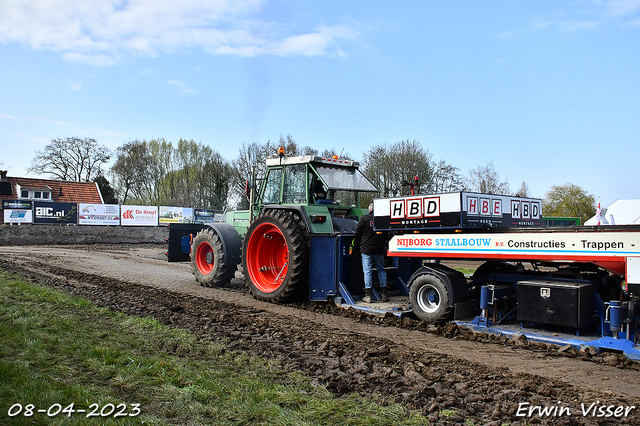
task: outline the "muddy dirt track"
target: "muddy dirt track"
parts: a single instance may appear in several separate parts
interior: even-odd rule
[[[408,408],[421,410],[428,419],[439,424],[457,424],[471,418],[476,424],[640,424],[640,366],[615,353],[593,354],[571,350],[559,351],[559,347],[474,334],[453,325],[436,326],[417,321],[392,317],[375,317],[336,307],[330,303],[313,303],[278,305],[254,300],[244,289],[242,281],[236,278],[227,289],[204,288],[195,283],[188,264],[166,263],[164,253],[166,247],[158,245],[111,246],[107,245],[59,246],[0,246],[0,268],[22,274],[30,280],[63,289],[86,298],[97,304],[137,316],[151,316],[166,324],[187,329],[215,340],[226,339],[231,349],[279,360],[284,371],[300,370],[339,396],[354,392],[377,396],[382,404],[393,401],[402,403]],[[628,408],[628,416],[615,417],[617,407]],[[546,407],[551,416],[543,416],[537,407]]]

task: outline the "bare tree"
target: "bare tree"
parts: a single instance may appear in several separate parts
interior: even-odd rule
[[[335,148],[333,147],[330,149],[326,149],[322,151],[322,152],[318,154],[323,158],[331,158],[335,155],[342,159],[353,159],[353,158],[349,152],[343,149],[339,151]],[[312,155],[316,155],[319,153],[309,153]]]
[[[238,157],[232,161],[232,195],[235,199],[239,200],[236,207],[243,209],[249,208],[246,190],[247,181],[252,179],[252,173],[257,178],[263,176],[266,169],[265,160],[269,156],[274,154],[276,149],[269,140],[267,143],[261,144],[257,142],[249,143],[243,143],[239,149]],[[259,182],[253,182],[255,186]]]
[[[403,140],[389,146],[385,144],[372,146],[368,152],[364,153],[363,164],[363,171],[381,192],[383,196],[393,196],[409,192],[408,188],[402,186],[402,182],[412,182],[417,175],[420,185],[419,192],[424,193],[430,191],[433,181],[434,168],[431,154],[416,140]]]
[[[466,189],[477,192],[488,194],[497,194],[510,195],[510,187],[507,181],[501,181],[499,176],[495,169],[493,162],[489,162],[483,166],[479,166],[475,169],[470,170],[467,178],[465,184]]]
[[[170,191],[163,191],[168,196],[162,199],[163,203],[170,205],[187,205],[197,208],[212,208],[218,210],[224,210],[227,206],[231,177],[231,168],[228,162],[218,153],[210,147],[194,141],[180,139],[177,148],[173,150],[172,168],[162,183],[164,187],[170,186]]]
[[[192,140],[180,139],[175,149],[170,141],[160,138],[147,141],[135,140],[118,149],[118,158],[111,171],[118,192],[124,203],[158,204],[170,206],[180,206],[200,208],[213,208],[222,210],[226,207],[232,174],[230,164],[210,147]]]
[[[27,171],[39,174],[48,174],[55,178],[66,181],[87,182],[93,181],[102,171],[102,166],[108,162],[112,154],[108,147],[98,145],[95,139],[91,138],[68,137],[64,139],[59,138],[51,140],[50,144],[45,147],[44,151],[37,151]]]
[[[224,210],[229,207],[229,197],[231,188],[232,168],[229,162],[218,153],[212,150],[206,155],[202,170],[198,177],[197,187],[199,191],[197,194],[197,198],[193,205],[195,208],[200,206],[218,210]]]
[[[176,165],[172,164],[174,153],[174,148],[171,142],[167,141],[163,138],[156,138],[147,142],[150,157],[150,161],[148,171],[148,178],[145,182],[145,191],[150,202],[154,204],[158,204],[163,200],[170,198],[165,180],[170,172],[175,169]]]
[[[275,143],[270,140],[264,143],[255,142],[249,143],[242,143],[238,155],[231,163],[231,167],[232,179],[230,197],[234,199],[237,208],[244,209],[248,208],[248,198],[246,195],[246,189],[247,181],[251,181],[254,178],[259,179],[264,176],[266,169],[265,160],[276,155],[279,147],[283,147],[286,155],[296,156],[309,155],[317,155],[319,151],[308,146],[300,147],[293,137],[289,134],[286,136],[280,135],[279,140]],[[260,182],[257,180],[252,184],[259,186]]]
[[[283,147],[286,155],[297,156],[304,155],[301,148],[297,143],[293,137],[288,133],[286,137],[281,134],[277,143],[273,144],[270,140],[265,144],[276,149],[280,147]]]
[[[523,181],[519,189],[515,194],[521,197],[530,198],[531,196],[530,191],[527,183]]]
[[[131,196],[138,200],[142,199],[144,191],[145,181],[149,179],[149,171],[151,162],[151,158],[146,141],[135,140],[127,143],[117,149],[117,156],[116,161],[110,170],[116,191],[122,204],[126,204],[128,200]]]
[[[431,190],[434,193],[439,193],[460,191],[463,187],[463,179],[459,172],[459,168],[453,166],[448,164],[443,160],[440,160],[434,167],[434,171]]]

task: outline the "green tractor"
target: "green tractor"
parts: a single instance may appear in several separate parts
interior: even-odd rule
[[[226,222],[206,224],[170,224],[168,261],[190,261],[196,281],[205,286],[221,286],[230,282],[241,262],[247,286],[256,299],[281,303],[308,292],[308,300],[327,300],[332,296],[347,294],[350,255],[349,246],[354,236],[358,219],[367,211],[360,208],[360,194],[369,193],[369,199],[379,190],[359,171],[359,163],[334,156],[328,159],[317,156],[285,156],[281,148],[277,157],[266,160],[267,169],[264,178],[256,180],[260,185],[248,182],[250,210],[226,213]]]

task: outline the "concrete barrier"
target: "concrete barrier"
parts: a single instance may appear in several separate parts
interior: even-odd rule
[[[0,225],[0,245],[38,245],[61,244],[130,244],[153,243],[165,243],[168,236],[168,230],[165,226],[154,227],[114,226],[69,226],[36,224],[28,224],[24,225]]]

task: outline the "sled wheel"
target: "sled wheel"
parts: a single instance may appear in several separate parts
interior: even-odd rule
[[[220,286],[229,283],[234,276],[237,266],[235,265],[226,265],[224,261],[225,256],[224,249],[220,236],[212,228],[200,230],[193,241],[191,248],[191,262],[193,274],[198,282],[202,285],[208,287]]]
[[[288,300],[296,294],[296,290],[308,281],[308,252],[306,235],[299,219],[292,212],[270,210],[260,214],[250,226],[245,237],[243,252],[243,269],[248,288],[257,299],[275,302],[280,302]]]
[[[438,277],[428,274],[423,274],[415,278],[411,284],[409,297],[412,310],[419,318],[429,322],[443,322],[449,320],[454,310],[450,305],[450,296],[446,286]]]

